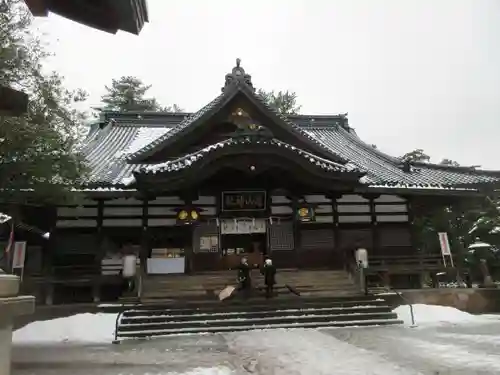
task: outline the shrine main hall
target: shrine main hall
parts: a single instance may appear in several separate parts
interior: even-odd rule
[[[28,256],[26,271],[69,279],[82,269],[111,277],[118,275],[110,265],[118,265],[123,254],[132,252],[138,255],[144,275],[185,274],[227,270],[235,267],[243,256],[260,265],[264,256],[270,256],[278,268],[315,269],[343,269],[351,261],[354,248],[365,247],[371,259],[418,254],[412,221],[434,207],[480,197],[482,188],[500,182],[500,172],[484,171],[471,168],[406,161],[386,154],[363,141],[349,124],[347,115],[282,115],[269,106],[256,92],[252,79],[237,61],[236,66],[226,75],[221,93],[195,113],[129,112],[104,112],[99,122],[92,125],[83,149],[90,171],[78,192],[84,199],[78,204],[46,208],[37,225],[51,233],[51,239],[40,244],[28,242],[28,246],[44,248],[37,261],[35,255]]]

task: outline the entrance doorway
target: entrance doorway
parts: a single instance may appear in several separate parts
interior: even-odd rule
[[[249,264],[254,265],[262,266],[264,258],[267,253],[267,239],[265,233],[252,233],[250,234],[229,234],[221,235],[221,247],[224,269],[235,269],[240,263],[242,258],[247,257]]]
[[[265,219],[248,219],[242,218],[240,219],[223,219],[220,228],[220,247],[221,251],[223,268],[228,269],[233,269],[239,265],[243,257],[246,257],[251,265],[256,265],[260,266],[264,263],[264,258],[268,251],[266,229],[266,223]]]

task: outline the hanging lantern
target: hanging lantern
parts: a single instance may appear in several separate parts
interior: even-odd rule
[[[199,216],[198,212],[195,210],[191,210],[190,216],[191,220],[196,221],[198,220]]]
[[[188,216],[188,214],[186,210],[181,210],[178,214],[178,219],[181,220],[187,220]]]
[[[199,221],[201,214],[200,216],[201,209],[194,207],[184,207],[186,208],[179,209],[177,213],[177,224],[184,225],[192,224],[198,221]]]
[[[300,205],[297,209],[296,214],[297,220],[301,222],[314,222],[315,220],[315,210],[313,206],[309,205]]]

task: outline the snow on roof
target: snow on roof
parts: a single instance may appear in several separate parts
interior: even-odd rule
[[[136,136],[128,146],[124,153],[125,154],[131,154],[135,153],[143,148],[147,145],[169,132],[173,128],[169,127],[141,127],[138,132]]]
[[[478,241],[468,246],[468,249],[488,248],[492,247],[492,245],[484,242]]]
[[[13,218],[5,213],[1,212],[0,213],[0,224],[2,224],[10,220],[11,219]]]

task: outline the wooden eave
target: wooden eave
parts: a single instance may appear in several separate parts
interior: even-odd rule
[[[18,91],[8,87],[0,86],[0,114],[11,116],[19,116],[27,112],[28,108],[28,96],[25,92]]]
[[[93,28],[115,34],[119,30],[138,35],[148,20],[146,0],[102,0],[98,1],[86,0],[24,0],[33,15],[38,16],[45,17],[51,12]]]
[[[159,170],[154,172],[136,171],[134,175],[139,189],[150,190],[176,190],[186,186],[195,185],[215,174],[221,169],[228,167],[244,170],[249,170],[250,165],[257,165],[257,170],[273,168],[287,168],[286,163],[290,162],[290,169],[297,171],[297,175],[302,175],[305,186],[310,182],[317,186],[321,186],[328,190],[330,186],[336,185],[345,189],[359,184],[359,179],[365,174],[358,170],[348,170],[342,165],[333,166],[320,162],[316,163],[311,162],[303,155],[291,149],[269,144],[255,143],[256,144],[247,143],[218,148],[198,157],[187,165],[176,164],[174,168],[167,170]]]
[[[367,185],[359,185],[354,190],[355,193],[364,194],[373,194],[396,195],[404,196],[408,197],[413,196],[446,196],[466,198],[467,197],[473,198],[482,197],[485,195],[483,192],[475,190],[470,190],[447,188],[421,188],[403,187],[399,188],[385,187],[371,187]]]

